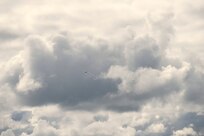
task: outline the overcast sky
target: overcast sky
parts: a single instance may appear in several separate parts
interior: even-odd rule
[[[0,118],[0,136],[204,136],[204,43],[203,39],[204,33],[204,0],[198,0],[115,0],[57,0],[53,1],[47,0],[0,0]]]

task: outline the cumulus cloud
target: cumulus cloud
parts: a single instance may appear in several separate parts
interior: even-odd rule
[[[160,124],[151,124],[147,129],[148,132],[153,133],[164,133],[166,128],[165,127],[163,124],[159,123]]]
[[[15,121],[28,121],[31,116],[31,113],[28,111],[19,111],[21,112],[16,111],[12,113],[11,118]]]
[[[13,130],[8,129],[10,130],[7,130],[1,133],[1,136],[15,136],[13,132],[11,131]]]
[[[116,1],[92,0],[84,1],[80,0],[72,1],[59,0],[59,1],[38,0],[30,2],[23,0],[17,2],[1,0],[0,5],[0,72],[0,120],[0,135],[34,136],[41,135],[78,136],[82,135],[89,136],[95,135],[106,136],[121,136],[126,135],[133,136],[137,135],[141,136],[156,135],[166,136],[203,135],[204,131],[203,124],[203,82],[204,77],[203,40],[203,1],[180,0],[171,2],[167,0],[157,0],[153,2],[133,0]]]
[[[63,105],[75,105],[81,102],[91,101],[98,98],[102,97],[111,93],[117,92],[117,81],[106,78],[101,75],[108,67],[112,62],[111,58],[110,60],[104,55],[108,53],[106,45],[98,49],[93,47],[87,47],[77,48],[78,44],[74,44],[69,47],[69,41],[67,45],[64,38],[59,39],[55,38],[56,41],[51,41],[51,45],[54,47],[45,47],[49,45],[47,45],[38,39],[32,39],[26,43],[25,57],[28,59],[23,60],[23,72],[24,73],[20,74],[19,81],[16,88],[19,95],[27,104],[34,105],[40,105],[48,103],[60,103]],[[90,71],[95,74],[96,79],[86,78],[86,72]]]
[[[14,68],[9,68],[11,64],[7,62],[5,70],[9,73],[12,69],[13,73],[15,74],[11,75],[11,80],[15,77],[15,81],[11,81],[7,75],[2,76],[2,81],[7,82],[11,85],[22,102],[28,105],[35,106],[55,103],[67,108],[76,109],[95,109],[102,108],[119,111],[132,110],[137,110],[140,108],[140,104],[147,100],[165,95],[174,91],[178,91],[182,86],[182,79],[185,78],[189,66],[184,61],[180,69],[172,64],[165,65],[162,61],[168,61],[164,53],[165,49],[160,41],[163,38],[159,39],[153,36],[140,36],[128,41],[124,41],[124,46],[110,45],[111,43],[105,40],[95,39],[84,39],[86,40],[75,39],[66,33],[45,39],[39,36],[35,37],[31,36],[26,39],[23,50],[16,56],[11,59],[20,58],[14,62]],[[125,78],[116,72],[125,73],[128,75],[133,75],[135,76]],[[150,79],[155,76],[159,79]],[[128,71],[127,72],[122,72],[123,69]],[[123,94],[119,92],[129,92]]]
[[[187,136],[185,135],[193,136],[197,136],[198,134],[191,128],[183,128],[182,130],[178,130],[173,133],[173,136]]]

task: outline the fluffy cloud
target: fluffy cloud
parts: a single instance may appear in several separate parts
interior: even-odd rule
[[[5,64],[4,70],[6,75],[2,75],[2,82],[7,83],[12,87],[19,98],[24,104],[34,106],[49,104],[59,104],[63,107],[70,109],[83,109],[83,110],[104,108],[110,110],[122,111],[131,110],[138,110],[141,104],[152,98],[161,97],[175,91],[179,91],[182,87],[182,81],[185,77],[189,69],[187,62],[180,62],[181,67],[164,61],[170,61],[163,52],[167,48],[163,46],[164,42],[161,42],[167,37],[155,37],[147,34],[144,36],[136,36],[131,40],[126,39],[123,45],[111,45],[110,41],[99,39],[76,39],[70,35],[64,33],[59,35],[46,38],[46,39],[39,36],[33,36],[26,38],[23,50],[16,56],[12,58],[9,62]],[[170,36],[173,32],[162,30],[168,28],[164,27],[159,33],[165,34],[168,32]],[[132,77],[124,77],[117,72],[126,74],[124,76],[133,75]],[[13,74],[9,76],[7,74],[12,72]],[[150,24],[154,29],[154,24]],[[166,17],[162,14],[161,18]]]
[[[159,123],[160,124],[154,124],[150,125],[147,129],[148,132],[153,133],[164,133],[166,128],[165,127],[163,124]]]
[[[164,136],[178,136],[183,136],[190,135],[195,136],[204,134],[203,133],[203,125],[199,122],[196,121],[202,121],[203,116],[199,113],[189,113],[185,115],[181,115],[169,118],[168,116],[173,114],[164,115],[160,115],[159,118],[157,114],[151,113],[147,114],[144,110],[139,113],[132,112],[126,113],[102,112],[97,112],[93,113],[87,112],[71,111],[67,112],[55,106],[49,106],[47,107],[33,108],[33,114],[29,120],[29,122],[20,121],[14,121],[10,122],[11,125],[3,130],[2,134],[12,134],[22,136],[50,135],[57,135],[64,136],[69,135],[74,136],[83,135],[87,136],[98,135],[113,136],[122,135],[120,136],[126,135],[133,136],[137,135],[146,136],[151,135],[155,136],[159,135]],[[188,119],[188,115],[191,115]],[[202,129],[197,129],[201,127]]]
[[[102,45],[99,49],[95,47],[90,47],[86,46],[79,48],[77,44],[72,44],[66,41],[65,37],[59,36],[61,37],[56,37],[48,44],[47,44],[38,38],[30,38],[25,44],[25,50],[21,53],[22,62],[16,65],[21,65],[20,71],[17,76],[18,77],[17,81],[13,85],[11,81],[11,86],[15,86],[17,94],[21,97],[24,102],[29,105],[39,105],[53,103],[58,103],[64,105],[75,105],[81,102],[91,101],[95,99],[100,98],[111,93],[117,92],[117,81],[111,80],[113,79],[103,77],[103,72],[105,72],[110,64],[114,63],[114,60],[110,59],[104,55],[108,56],[109,50],[106,45]],[[95,74],[93,77],[90,77],[85,74],[90,71]]]
[[[173,136],[187,136],[185,135],[192,136],[197,136],[198,134],[191,128],[183,128],[182,130],[178,130],[173,133]]]
[[[0,122],[0,135],[35,136],[41,135],[78,136],[82,135],[89,136],[96,135],[110,136],[137,135],[141,136],[156,135],[166,136],[199,135],[204,135],[203,120],[203,82],[204,77],[203,40],[203,10],[204,4],[202,0],[195,1],[181,0],[170,2],[166,0],[157,0],[153,2],[133,0],[116,1],[92,0],[84,1],[80,0],[70,1],[61,0],[57,1],[39,0],[30,2],[23,0],[16,1],[2,0],[0,4],[0,72]]]
[[[13,130],[8,129],[10,130],[7,130],[1,133],[1,136],[15,136],[13,132],[11,131]]]

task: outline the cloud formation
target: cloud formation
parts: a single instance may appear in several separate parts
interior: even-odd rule
[[[195,1],[181,0],[169,2],[168,0],[157,0],[153,2],[133,0],[116,1],[92,0],[84,1],[80,0],[72,1],[59,0],[59,1],[38,0],[30,2],[23,0],[16,2],[8,0],[1,0],[0,5],[0,72],[0,136],[68,136],[122,136],[126,135],[133,136],[185,136],[189,135],[200,136],[204,134],[203,99],[204,62],[203,49],[203,10],[204,4],[202,0]]]

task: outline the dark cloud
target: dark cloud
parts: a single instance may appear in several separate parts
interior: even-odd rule
[[[204,80],[204,74],[198,71],[195,70],[197,69],[192,69],[189,73],[186,79],[186,91],[185,95],[186,101],[191,102],[195,104],[199,104],[202,105],[204,101],[203,102],[204,98],[204,86],[202,81]]]
[[[17,32],[14,32],[10,31],[0,30],[0,41],[8,41],[13,40],[19,37],[21,35],[17,34],[15,33]]]
[[[16,111],[12,113],[11,118],[15,121],[28,121],[31,116],[32,113],[28,111],[22,111],[18,112],[20,111]]]
[[[168,38],[170,39],[174,32],[171,20],[172,20],[173,16],[172,14],[163,14],[160,19],[156,20],[151,17],[147,20],[153,32],[155,30],[155,36],[147,33],[141,36],[134,36],[130,39],[124,38],[123,42],[118,45],[112,41],[94,38],[90,38],[75,37],[71,34],[63,33],[45,38],[42,36],[31,36],[27,38],[22,50],[19,54],[19,58],[14,59],[14,63],[7,63],[8,67],[5,71],[1,81],[10,85],[15,91],[15,93],[23,104],[30,106],[40,106],[50,104],[58,104],[65,109],[74,110],[97,110],[101,109],[119,111],[119,112],[132,111],[136,111],[140,109],[140,107],[148,101],[154,99],[159,99],[164,100],[166,96],[167,96],[173,92],[181,90],[182,86],[181,84],[187,70],[182,70],[184,66],[176,67],[165,57],[165,51],[169,42]],[[122,75],[123,72],[134,75],[133,77],[127,78]],[[157,29],[160,24],[162,24],[162,28],[158,30]],[[111,73],[118,75],[114,77]],[[7,74],[12,71],[11,75]],[[122,69],[126,67],[126,71]]]
[[[27,127],[17,128],[19,129],[13,129],[13,134],[14,132],[15,136],[22,136],[20,135],[25,134],[29,135],[33,133],[33,131],[34,127],[29,125],[25,126]]]
[[[74,45],[70,46],[71,43],[61,36],[54,39],[51,44],[50,49],[39,39],[30,39],[26,44],[25,56],[26,58],[24,63],[25,66],[17,84],[18,94],[21,99],[25,104],[34,106],[55,103],[61,104],[67,106],[75,105],[82,102],[89,102],[95,99],[99,99],[104,96],[118,91],[117,87],[118,81],[108,78],[102,77],[103,72],[105,72],[110,64],[115,63],[108,57],[112,56],[106,56],[109,51],[105,44],[98,48],[90,47],[82,47],[82,49],[73,46],[84,46],[82,45]],[[90,78],[85,76],[85,71],[90,71],[95,73],[96,79]],[[31,82],[28,85],[26,81]]]
[[[182,115],[181,116],[174,124],[174,128],[179,129],[181,129],[185,127],[191,126],[196,132],[200,132],[204,133],[204,115],[202,113],[190,112],[189,113],[185,113]]]
[[[159,48],[160,48],[157,44],[155,40],[150,37],[141,37],[143,38],[139,38],[133,41],[130,45],[126,47],[125,54],[127,61],[128,64],[127,65],[131,68],[129,69],[135,70],[139,68],[137,67],[144,67],[155,68],[155,69],[159,67],[161,62],[162,56],[161,52]]]
[[[21,61],[14,64],[13,74],[10,76],[4,75],[3,82],[7,81],[12,87],[16,89],[16,93],[22,103],[31,106],[39,106],[49,104],[58,104],[67,109],[74,110],[74,109],[93,110],[104,109],[122,112],[129,111],[136,111],[147,101],[155,98],[159,99],[163,99],[169,94],[175,91],[180,91],[182,79],[185,77],[185,73],[188,69],[186,65],[181,66],[181,68],[177,68],[169,64],[168,66],[162,65],[162,61],[165,60],[164,49],[151,37],[147,36],[136,38],[131,41],[124,47],[117,47],[113,48],[109,47],[109,43],[103,40],[89,39],[82,41],[80,39],[74,40],[73,37],[62,34],[46,40],[39,37],[30,37],[26,39],[24,50],[21,54]],[[117,73],[117,66],[120,69],[127,66],[127,71],[122,71],[120,72],[134,73],[135,75],[132,80],[121,77],[120,73]],[[128,88],[118,88],[125,83]],[[111,76],[112,72],[119,76]],[[177,75],[168,76],[168,73]],[[110,76],[105,75],[110,72]]]

